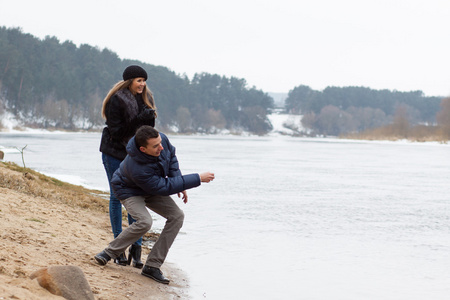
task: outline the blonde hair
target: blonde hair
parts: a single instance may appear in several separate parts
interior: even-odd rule
[[[122,89],[128,88],[131,84],[133,80],[134,79],[129,79],[125,81],[120,81],[114,85],[108,93],[106,97],[104,98],[102,106],[102,116],[106,121],[106,114],[105,112],[107,103],[108,103],[113,95],[118,91]],[[142,97],[145,104],[148,107],[155,110],[155,117],[157,116],[156,112],[156,108],[154,99],[153,94],[146,84],[142,93]]]

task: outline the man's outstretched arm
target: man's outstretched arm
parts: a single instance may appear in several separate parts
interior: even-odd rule
[[[207,183],[213,180],[214,180],[215,176],[214,173],[209,172],[205,172],[200,174],[199,173],[200,179],[200,181],[203,182]],[[186,190],[185,190],[178,194],[179,199],[180,198],[182,193],[183,197],[182,195],[183,202],[186,204],[188,202],[188,198]]]

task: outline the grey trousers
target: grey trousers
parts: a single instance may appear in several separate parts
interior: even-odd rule
[[[166,257],[170,248],[183,224],[184,218],[184,214],[174,201],[170,196],[135,196],[121,201],[127,211],[136,221],[127,228],[109,244],[105,251],[113,259],[125,252],[126,248],[132,244],[143,235],[150,230],[153,222],[150,214],[146,207],[165,218],[166,222],[164,227],[159,237],[147,258],[145,265],[152,267],[160,268]]]

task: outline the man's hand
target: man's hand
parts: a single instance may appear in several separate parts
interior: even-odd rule
[[[178,194],[179,199],[181,196],[181,194],[183,194],[183,197],[182,198],[184,203],[186,204],[188,200],[187,192],[185,191],[181,191],[183,192],[179,193]]]
[[[201,182],[203,182],[207,183],[215,179],[214,173],[209,172],[205,172],[198,175],[200,175]]]

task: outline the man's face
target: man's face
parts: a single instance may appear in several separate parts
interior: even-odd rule
[[[153,156],[158,157],[163,149],[164,149],[161,143],[162,140],[159,134],[158,137],[154,138],[151,138],[147,140],[147,146],[145,147],[141,146],[139,149],[145,154]]]

